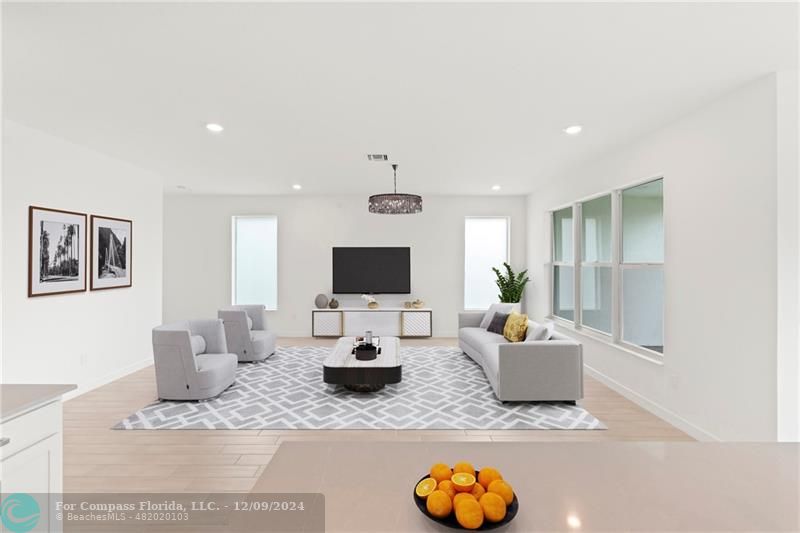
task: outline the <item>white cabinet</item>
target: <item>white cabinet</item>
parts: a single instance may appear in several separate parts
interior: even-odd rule
[[[362,308],[344,308],[335,310],[312,310],[312,335],[316,337],[362,336],[368,329],[376,335],[406,337],[430,337],[432,333],[432,311],[428,309],[382,308],[373,310]]]
[[[61,395],[75,387],[59,385],[0,385],[0,399],[2,411],[0,415],[0,492],[3,497],[13,493],[27,493],[35,496],[43,508],[45,504],[42,499],[59,498],[63,488],[62,435],[62,410]],[[42,512],[36,530],[60,531],[60,525],[46,512]]]

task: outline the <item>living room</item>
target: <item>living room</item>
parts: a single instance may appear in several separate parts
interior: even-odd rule
[[[0,491],[38,495],[40,507],[91,493],[119,503],[135,493],[160,502],[165,494],[218,494],[219,498],[303,493],[313,518],[248,530],[406,531],[442,529],[438,522],[471,529],[508,524],[509,530],[796,530],[797,464],[800,435],[798,105],[798,7],[789,3],[674,4],[580,3],[464,4],[338,3],[66,4],[4,4],[2,8],[2,363],[0,367]],[[482,488],[506,501],[500,519],[473,491],[494,468],[504,474]],[[43,512],[35,531],[83,528]],[[476,502],[454,500],[464,477]],[[361,478],[358,488],[340,480],[355,469]],[[449,492],[447,514],[432,503]],[[513,489],[488,491],[499,479]],[[613,490],[602,475],[618,472]]]

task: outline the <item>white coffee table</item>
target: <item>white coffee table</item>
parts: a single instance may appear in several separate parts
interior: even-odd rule
[[[373,392],[381,389],[387,384],[400,383],[402,375],[402,365],[400,353],[400,343],[397,337],[381,336],[380,341],[380,352],[374,360],[358,360],[353,352],[355,337],[341,337],[323,363],[323,379],[325,383],[331,384],[342,385],[351,390],[362,392]]]

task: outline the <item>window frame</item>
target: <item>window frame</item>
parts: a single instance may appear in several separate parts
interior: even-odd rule
[[[623,252],[622,195],[623,191],[660,180],[664,183],[664,176],[659,174],[579,199],[568,204],[564,204],[550,210],[548,214],[550,247],[549,276],[549,318],[559,325],[590,337],[607,343],[645,359],[662,364],[667,348],[662,345],[663,353],[624,340],[623,308],[623,290],[622,279],[624,270],[661,268],[662,273],[666,262],[666,247],[664,251],[664,260],[660,262],[623,262]],[[582,272],[584,267],[611,267],[612,298],[611,319],[611,333],[604,332],[584,324],[582,314]],[[586,262],[583,256],[583,213],[582,207],[585,202],[611,195],[611,262],[594,261]],[[555,314],[554,304],[555,286],[555,270],[557,266],[573,266],[574,300],[574,321],[568,320]],[[573,219],[573,263],[555,260],[555,234],[554,213],[572,207]],[[662,336],[665,332],[664,325],[666,313],[662,313]],[[664,243],[666,243],[666,227],[664,223]]]
[[[462,298],[462,306],[465,311],[485,311],[487,308],[470,308],[466,306],[467,302],[467,265],[466,242],[466,228],[467,220],[472,219],[502,219],[506,221],[506,258],[504,262],[511,263],[511,215],[466,215],[464,218],[464,234],[462,242],[464,243],[463,259],[463,275]]]
[[[577,223],[576,204],[567,204],[559,207],[550,211],[549,215],[550,227],[550,255],[551,259],[549,268],[550,276],[550,317],[571,325],[579,323],[579,310],[576,306],[579,302],[577,292],[581,289],[580,284],[580,280],[576,280],[575,273],[577,269],[576,258],[575,254],[581,244],[578,238],[580,234],[580,228],[577,228]],[[555,314],[554,302],[556,277],[555,273],[557,267],[567,267],[573,269],[573,320],[569,320],[560,316]],[[556,261],[555,217],[555,213],[570,208],[572,211],[572,241],[573,247],[572,262],[564,261]]]
[[[231,305],[238,305],[236,300],[237,278],[237,220],[242,219],[274,219],[275,223],[275,252],[276,256],[275,291],[275,303],[274,308],[264,302],[266,311],[277,311],[279,307],[279,285],[278,281],[279,273],[279,225],[278,216],[273,214],[261,214],[257,215],[231,215],[231,293],[230,297]]]

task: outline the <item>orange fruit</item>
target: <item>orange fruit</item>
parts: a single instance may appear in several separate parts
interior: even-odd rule
[[[467,473],[459,472],[461,473],[455,473],[451,478],[455,491],[460,492],[470,492],[474,486],[476,481],[475,476],[471,474]]]
[[[475,470],[472,464],[468,462],[463,462],[463,461],[455,464],[453,469],[453,473],[466,473],[470,474],[474,476],[475,474]]]
[[[449,496],[451,500],[455,497],[456,491],[452,481],[450,479],[439,482],[437,489],[444,492]]]
[[[486,519],[491,522],[500,522],[505,517],[507,510],[505,503],[501,496],[495,493],[488,492],[481,497],[479,502]]]
[[[502,497],[504,501],[507,506],[511,504],[513,500],[514,494],[513,489],[510,484],[503,480],[495,480],[490,483],[487,492],[491,493],[495,493]]]
[[[418,483],[415,489],[415,493],[418,497],[423,498],[427,498],[437,487],[437,483],[435,479],[429,477],[422,480]]]
[[[462,501],[466,500],[473,500],[477,502],[477,500],[471,493],[461,492],[456,494],[453,500],[453,505],[456,509]]]
[[[475,483],[475,484],[471,492],[471,493],[478,501],[480,498],[486,491],[483,486],[479,483]]]
[[[503,479],[501,474],[497,469],[490,467],[484,467],[479,471],[478,478],[478,482],[487,490],[489,485],[492,481],[499,479]],[[436,477],[432,475],[431,477]]]
[[[450,515],[452,511],[452,502],[450,496],[443,491],[439,490],[434,490],[428,497],[426,501],[426,508],[431,515],[438,518],[444,518]]]
[[[438,482],[445,480],[450,480],[452,473],[450,467],[445,464],[441,463],[437,463],[432,466],[430,470],[430,477],[434,479]]]
[[[458,523],[464,528],[470,530],[478,529],[483,524],[484,518],[484,513],[480,503],[473,499],[464,499],[456,508],[455,512]]]

